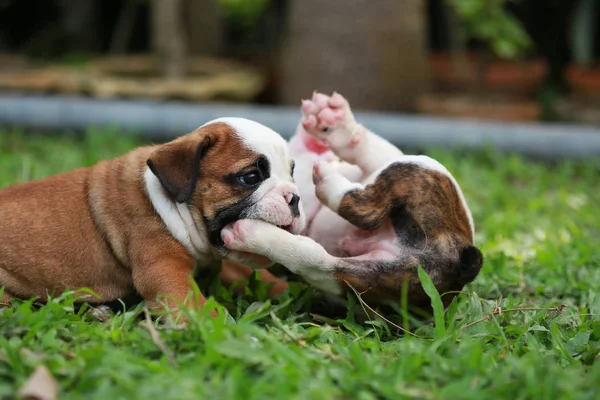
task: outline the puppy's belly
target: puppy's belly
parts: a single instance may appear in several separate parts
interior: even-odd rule
[[[336,214],[329,209],[323,206],[317,212],[310,226],[309,237],[314,240],[326,249],[329,254],[339,257],[344,257],[348,256],[342,246],[342,241],[352,229],[352,225]]]
[[[38,297],[43,300],[50,294],[58,294],[68,288],[74,290],[86,287],[94,291],[105,301],[119,298],[131,291],[131,272],[120,265],[95,227],[87,206],[84,189],[85,174],[81,170],[74,173],[68,173],[57,179],[53,177],[42,181],[28,183],[4,189],[0,193],[0,283],[10,295],[20,298]],[[88,301],[102,301],[91,297]]]
[[[364,231],[354,226],[326,207],[322,207],[317,213],[316,216],[312,222],[309,236],[314,240],[319,243],[331,254],[338,257],[355,257],[370,253],[380,260],[391,260],[397,257],[400,253],[400,248],[397,242],[396,236],[389,221],[385,222],[380,228],[374,231]]]

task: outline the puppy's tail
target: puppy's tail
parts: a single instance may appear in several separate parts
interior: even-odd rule
[[[483,256],[481,252],[478,248],[468,245],[461,250],[458,267],[458,281],[459,285],[463,286],[473,281],[479,273],[483,264]]]

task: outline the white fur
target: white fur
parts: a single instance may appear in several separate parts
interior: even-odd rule
[[[316,192],[318,197],[322,200],[324,204],[332,210],[337,212],[340,204],[345,194],[351,190],[362,189],[365,187],[360,183],[356,182],[352,182],[337,171],[333,166],[326,162],[320,162],[318,166],[319,170],[316,186]]]
[[[327,136],[327,140],[331,142],[331,150],[343,160],[360,168],[366,176],[370,175],[382,165],[392,161],[400,159],[404,155],[402,151],[381,137],[375,134],[356,122],[349,108],[346,110],[346,117],[349,121],[333,131]],[[342,143],[347,143],[344,147],[338,147]]]
[[[158,179],[147,166],[144,173],[144,178],[148,195],[153,206],[161,218],[167,229],[175,239],[181,243],[196,260],[200,261],[204,258],[203,256],[210,253],[210,248],[205,239],[207,234],[202,227],[200,230],[193,220],[187,204],[179,204],[171,200],[160,183]]]
[[[272,154],[273,150],[281,151],[287,155],[287,142],[277,133],[271,129],[257,122],[245,118],[229,117],[223,117],[207,122],[203,126],[220,122],[225,123],[232,127],[248,147],[254,150],[258,153],[267,155]]]
[[[225,123],[232,127],[242,140],[245,145],[259,154],[265,155],[270,162],[271,170],[271,174],[283,180],[290,180],[291,176],[290,171],[290,163],[291,159],[286,141],[277,133],[271,129],[257,122],[243,118],[227,117],[215,119],[209,122],[204,125],[220,122]]]
[[[320,244],[305,236],[295,236],[272,225],[259,220],[240,220],[235,223],[233,227],[227,227],[222,232],[222,237],[229,249],[245,251],[262,255],[273,261],[283,265],[292,272],[300,275],[312,285],[327,292],[337,295],[341,293],[340,286],[332,273],[334,269],[336,258],[330,255]]]

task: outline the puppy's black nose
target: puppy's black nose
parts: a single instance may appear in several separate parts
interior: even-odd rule
[[[289,206],[293,217],[297,217],[300,215],[299,208],[299,202],[300,198],[297,194],[292,194],[292,197],[289,202]]]

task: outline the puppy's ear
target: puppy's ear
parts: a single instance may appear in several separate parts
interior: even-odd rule
[[[189,201],[195,189],[199,173],[199,163],[203,155],[210,146],[212,141],[208,136],[199,140],[195,138],[187,137],[162,145],[152,153],[147,161],[148,166],[172,199],[179,203],[183,203]]]

